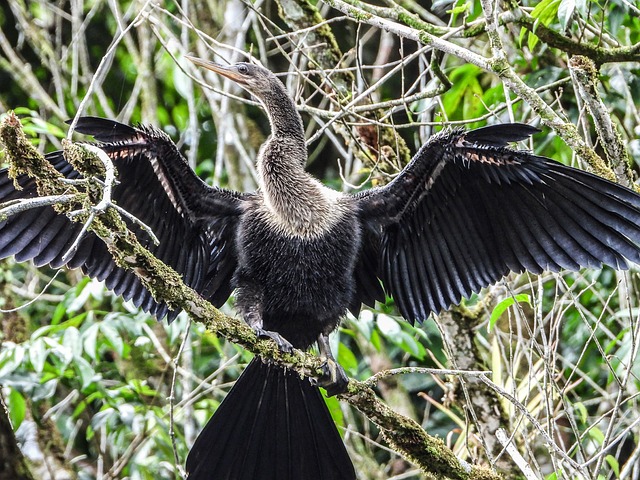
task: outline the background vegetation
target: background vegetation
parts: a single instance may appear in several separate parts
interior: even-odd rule
[[[195,69],[184,58],[186,52],[228,63],[251,57],[281,75],[308,125],[309,170],[335,188],[350,191],[387,181],[431,134],[446,126],[523,121],[543,128],[525,148],[581,168],[590,168],[630,185],[640,161],[640,113],[635,99],[640,98],[640,10],[629,0],[456,1],[450,2],[323,0],[190,1],[16,0],[0,7],[0,112],[18,112],[35,144],[44,152],[59,148],[67,130],[63,121],[79,113],[156,124],[172,136],[201,177],[212,183],[240,190],[255,189],[254,157],[269,128],[262,110],[233,85]],[[339,361],[351,376],[363,380],[384,369],[406,366],[488,371],[485,376],[411,373],[381,379],[376,391],[395,410],[419,421],[431,435],[440,436],[460,459],[475,465],[488,465],[510,478],[640,479],[640,360],[638,356],[639,279],[636,268],[622,273],[607,269],[557,275],[515,275],[416,329],[400,319],[391,300],[344,322],[334,339]],[[243,350],[209,333],[182,314],[172,325],[156,322],[75,271],[39,270],[11,259],[0,262],[0,387],[12,426],[28,464],[24,478],[179,479],[189,446],[251,356]],[[328,402],[362,479],[412,479],[426,476],[388,447],[376,426],[347,405],[331,398]],[[8,478],[10,439],[7,424],[0,420],[0,478]],[[232,314],[232,299],[223,311]]]

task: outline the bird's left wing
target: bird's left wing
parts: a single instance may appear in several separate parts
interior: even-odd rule
[[[128,222],[142,244],[161,260],[175,269],[187,284],[218,306],[231,294],[230,280],[236,263],[234,240],[235,228],[244,200],[242,195],[206,185],[197,177],[168,136],[153,127],[132,127],[110,120],[92,117],[81,117],[75,129],[79,132],[93,136],[114,163],[118,172],[118,184],[112,192],[115,203],[150,227],[159,240],[159,245],[155,245],[148,234],[136,224]],[[168,314],[170,321],[178,312],[170,310],[164,302],[155,300],[133,273],[117,266],[105,245],[92,233],[87,233],[73,253],[65,255],[81,230],[82,224],[73,222],[50,207],[38,207],[18,214],[0,222],[0,258],[14,255],[18,261],[34,260],[35,265],[80,267],[90,277],[105,281],[107,287],[160,319]],[[0,202],[37,196],[35,182],[24,175],[15,179],[22,189],[16,189],[6,170],[0,170]],[[59,151],[46,155],[46,159],[67,179],[81,178]]]
[[[538,129],[522,124],[505,124],[470,131],[454,130],[435,135],[423,146],[403,172],[386,186],[357,194],[360,218],[369,232],[375,232],[363,246],[363,253],[379,250],[377,274],[395,300],[402,315],[410,321],[420,321],[497,281],[509,272],[574,270],[586,266],[598,267],[604,264],[618,268],[627,268],[627,259],[640,264],[640,196],[628,189],[591,174],[530,153],[509,148],[507,143],[525,139]]]

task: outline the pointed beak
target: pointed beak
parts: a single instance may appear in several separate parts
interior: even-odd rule
[[[185,57],[196,65],[207,69],[232,80],[236,82],[241,85],[244,85],[246,82],[244,78],[237,72],[233,66],[227,66],[221,65],[211,61],[202,59],[201,58],[189,55],[185,55]]]

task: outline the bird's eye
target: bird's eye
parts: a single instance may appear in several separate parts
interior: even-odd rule
[[[249,69],[248,69],[247,65],[243,64],[239,64],[237,68],[238,72],[241,74],[247,74]]]

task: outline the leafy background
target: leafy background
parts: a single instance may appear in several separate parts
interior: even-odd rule
[[[232,62],[247,58],[247,53],[280,75],[295,99],[308,129],[310,170],[334,188],[351,191],[385,182],[430,135],[447,125],[475,126],[514,120],[540,125],[540,112],[512,91],[502,76],[465,60],[465,51],[490,59],[493,48],[484,26],[487,6],[478,1],[354,3],[345,15],[334,2],[253,1],[32,1],[16,0],[0,6],[0,111],[18,113],[34,143],[43,151],[58,149],[67,131],[63,121],[78,113],[156,124],[172,136],[203,180],[238,190],[255,189],[254,157],[268,133],[268,122],[258,105],[230,83],[196,70],[183,58],[186,53]],[[471,397],[490,402],[534,478],[640,478],[638,320],[638,277],[636,268],[622,273],[607,269],[557,275],[512,275],[464,304],[475,312],[458,308],[415,328],[400,319],[391,301],[363,311],[358,320],[347,316],[332,342],[348,375],[364,380],[380,370],[402,366],[454,367],[458,346],[446,318],[461,322],[474,340],[474,369],[491,371],[492,389],[479,389],[470,377],[410,373],[381,380],[377,392],[392,408],[419,421],[430,434],[440,436],[464,461],[493,466],[510,478],[524,477],[526,470],[484,430]],[[0,386],[13,426],[35,478],[179,479],[188,448],[250,358],[249,353],[209,333],[182,314],[171,326],[154,321],[75,271],[52,271],[10,259],[0,262]],[[632,1],[525,0],[499,3],[499,38],[510,69],[565,121],[577,125],[581,140],[603,156],[603,148],[566,65],[575,53],[598,58],[599,91],[637,170],[640,157],[639,67],[640,13]],[[344,404],[329,398],[328,403],[362,479],[411,479],[425,476],[384,444],[375,425]],[[524,147],[574,166],[585,167],[557,130],[546,127]],[[443,52],[393,30],[381,29],[377,19],[447,38],[459,51]],[[233,314],[233,298],[222,310]]]

